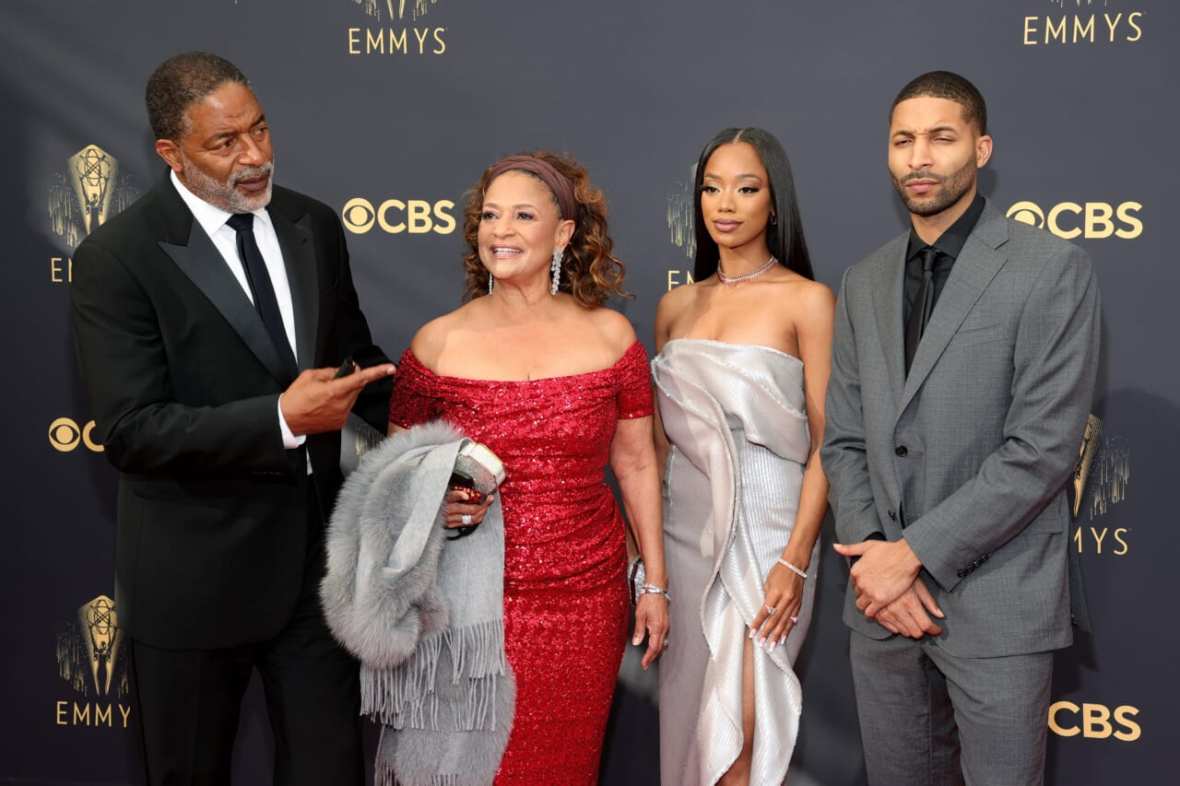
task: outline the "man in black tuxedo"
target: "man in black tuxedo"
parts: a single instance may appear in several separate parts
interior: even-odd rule
[[[358,784],[362,781],[357,665],[331,638],[319,608],[317,588],[324,569],[323,527],[340,485],[340,429],[350,410],[384,430],[393,367],[371,338],[351,277],[342,228],[333,210],[310,198],[272,185],[273,161],[268,123],[244,75],[233,64],[208,53],[186,53],[167,60],[152,74],[145,91],[156,150],[169,169],[153,190],[88,237],[75,254],[72,307],[79,362],[106,455],[119,470],[116,600],[122,628],[128,633],[135,730],[146,784],[227,784],[241,698],[254,668],[261,674],[275,741],[275,779],[280,784]],[[363,368],[344,378],[334,378],[347,357]]]

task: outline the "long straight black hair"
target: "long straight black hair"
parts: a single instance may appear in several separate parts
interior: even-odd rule
[[[791,167],[783,146],[773,134],[760,128],[726,128],[714,136],[701,152],[695,171],[693,200],[696,249],[693,280],[702,281],[717,272],[719,261],[719,249],[707,230],[701,209],[701,194],[706,165],[711,156],[720,145],[736,142],[746,142],[755,149],[769,177],[775,222],[767,226],[766,239],[770,251],[783,266],[809,279],[815,279],[804,236]]]

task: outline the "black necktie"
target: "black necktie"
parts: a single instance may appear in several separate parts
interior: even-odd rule
[[[940,252],[933,247],[928,246],[919,251],[923,276],[922,283],[911,309],[909,319],[906,324],[905,343],[905,369],[908,374],[922,336],[927,325],[933,308],[934,298],[934,284],[933,277],[935,264]]]
[[[243,264],[252,294],[254,303],[281,361],[285,364],[292,380],[298,373],[296,361],[283,324],[275,293],[263,258],[253,234],[253,214],[233,214],[226,223],[236,231],[236,244],[239,257]]]

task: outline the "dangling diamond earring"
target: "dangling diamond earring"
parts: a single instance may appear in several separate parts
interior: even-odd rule
[[[551,273],[551,295],[556,295],[560,289],[561,269],[561,264],[565,250],[555,248],[552,256]]]
[[[494,277],[489,272],[488,285],[487,290],[488,294],[491,294],[494,288]]]

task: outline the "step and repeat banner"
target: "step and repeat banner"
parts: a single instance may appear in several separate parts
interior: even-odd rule
[[[124,638],[113,593],[114,473],[104,459],[75,367],[67,315],[73,251],[81,240],[144,193],[165,171],[152,151],[143,100],[145,79],[157,63],[180,50],[209,49],[234,61],[250,77],[271,121],[279,182],[337,208],[346,229],[361,301],[379,343],[395,358],[423,322],[458,305],[461,290],[462,198],[485,166],[502,154],[541,147],[574,154],[608,195],[612,233],[634,298],[618,304],[650,347],[656,302],[664,291],[692,280],[692,166],[704,141],[722,127],[758,125],[780,136],[792,158],[806,231],[819,279],[834,286],[844,269],[908,225],[885,171],[887,119],[891,98],[915,74],[942,67],[973,79],[988,100],[996,154],[981,180],[982,190],[1009,215],[1085,247],[1096,263],[1104,301],[1103,364],[1094,413],[1101,422],[1071,544],[1082,556],[1096,631],[1059,656],[1050,713],[1049,784],[1160,784],[1175,761],[1180,693],[1172,674],[1180,640],[1173,618],[1177,592],[1176,452],[1180,442],[1180,364],[1176,363],[1180,278],[1168,232],[1176,210],[1176,90],[1180,11],[1167,0],[902,0],[856,3],[811,0],[669,1],[279,0],[77,0],[69,4],[10,0],[0,10],[0,125],[5,384],[0,389],[6,436],[2,462],[7,501],[1,782],[25,784],[126,784],[128,691]],[[806,707],[791,783],[851,786],[865,782],[839,603],[848,574],[840,560],[825,557],[815,624],[801,660]],[[614,785],[656,783],[658,741],[653,677],[627,656],[604,755],[602,782]],[[254,690],[243,717],[236,767],[242,783],[268,783],[271,745],[263,704]]]

